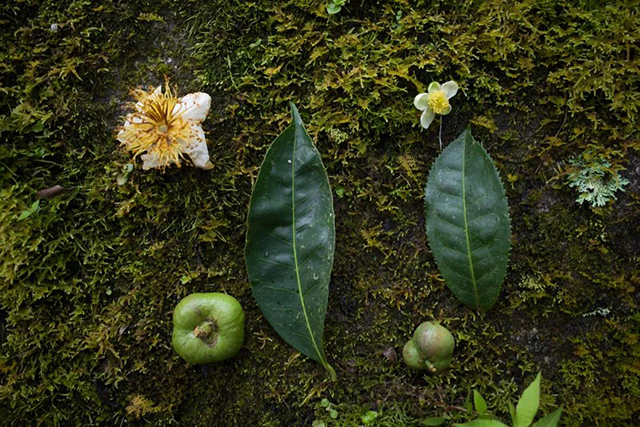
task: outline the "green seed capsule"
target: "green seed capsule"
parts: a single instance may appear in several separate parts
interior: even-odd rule
[[[175,307],[173,316],[174,326],[172,343],[175,350],[183,359],[190,363],[202,364],[226,360],[237,354],[243,344],[244,336],[244,313],[240,304],[235,298],[223,293],[195,293],[186,297]]]
[[[415,331],[412,339],[408,341],[403,350],[403,358],[408,367],[418,370],[427,370],[433,373],[441,372],[451,363],[455,344],[454,338],[446,328],[435,322],[423,322]]]

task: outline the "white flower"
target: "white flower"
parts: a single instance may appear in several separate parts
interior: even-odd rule
[[[134,112],[127,115],[124,126],[120,129],[117,138],[127,150],[133,152],[135,158],[139,155],[143,161],[143,169],[164,168],[174,163],[179,166],[185,155],[189,156],[194,166],[204,169],[211,168],[204,132],[200,124],[204,121],[210,109],[211,99],[208,94],[199,92],[190,94],[178,99],[167,83],[163,92],[161,85],[152,91],[137,90],[132,93],[137,101],[134,107]]]
[[[436,114],[445,115],[451,113],[451,107],[449,100],[458,92],[458,84],[453,81],[449,81],[441,85],[436,82],[432,82],[428,88],[428,93],[422,93],[416,96],[414,100],[414,104],[417,109],[423,112],[420,121],[423,128],[428,128],[432,122]]]

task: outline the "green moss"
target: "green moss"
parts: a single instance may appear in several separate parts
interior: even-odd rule
[[[328,397],[341,415],[328,425],[355,425],[366,410],[380,411],[375,425],[418,425],[422,418],[445,415],[458,422],[469,418],[462,407],[469,390],[476,387],[504,420],[507,399],[514,400],[539,369],[543,372],[542,410],[563,406],[565,425],[633,425],[640,414],[640,349],[638,345],[638,239],[638,181],[631,176],[638,167],[638,19],[626,2],[539,1],[459,3],[350,1],[337,16],[326,17],[325,1],[140,2],[116,5],[109,1],[10,1],[0,7],[0,135],[0,416],[13,424],[72,425],[171,425],[307,425],[328,415],[317,402]],[[252,298],[243,261],[245,218],[252,184],[267,146],[289,121],[287,101],[296,101],[327,166],[332,186],[345,191],[335,198],[337,246],[325,335],[327,354],[340,379],[329,384],[323,369],[286,346],[264,320]],[[467,310],[451,295],[438,273],[423,230],[422,193],[429,167],[437,154],[437,124],[423,132],[411,100],[432,81],[458,80],[462,91],[452,100],[453,112],[444,118],[443,141],[449,142],[469,123],[494,159],[507,183],[514,239],[509,273],[496,307],[483,316]],[[215,168],[209,172],[186,168],[143,172],[137,164],[124,186],[115,182],[130,157],[118,149],[114,136],[130,88],[161,83],[166,74],[182,91],[205,90],[213,96],[213,109],[204,125]],[[186,366],[170,348],[171,310],[183,296],[198,291],[226,291],[241,300],[247,315],[246,344],[236,359],[205,367]],[[593,147],[632,182],[614,205],[593,211],[578,205],[562,174],[568,159]],[[458,344],[451,369],[435,378],[413,373],[393,360],[419,322],[437,318],[453,332]],[[55,198],[42,200],[40,210],[22,222],[16,218],[35,201],[35,191],[58,184],[71,190]],[[582,316],[604,307],[610,314]]]

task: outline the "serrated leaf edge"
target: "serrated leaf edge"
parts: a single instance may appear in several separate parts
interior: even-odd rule
[[[510,257],[510,253],[512,248],[511,242],[512,230],[508,199],[506,193],[505,187],[503,183],[499,172],[495,165],[495,163],[484,147],[481,142],[473,138],[470,128],[468,128],[463,131],[465,137],[463,155],[463,181],[464,179],[464,155],[466,152],[466,139],[471,136],[471,143],[477,143],[480,147],[483,153],[491,160],[491,164],[500,184],[501,191],[507,205],[507,219],[510,239],[509,237],[507,252],[507,265],[505,269],[505,273],[500,284],[499,291],[501,290],[506,276],[506,272],[508,268],[508,261]],[[436,158],[433,162],[426,181],[424,192],[425,199],[423,205],[426,214],[427,209],[426,190],[429,182],[434,174],[437,161],[451,145],[450,143]],[[465,235],[467,238],[467,251],[469,251],[468,231],[466,215],[466,198],[463,185],[463,199],[465,206],[464,210],[465,216]],[[434,254],[434,258],[439,270],[442,271],[439,259]],[[474,292],[477,302],[479,298],[476,285],[474,279]],[[428,235],[428,227],[425,220],[425,229]],[[476,303],[476,309],[483,309]],[[470,255],[468,257],[472,266],[472,261]]]

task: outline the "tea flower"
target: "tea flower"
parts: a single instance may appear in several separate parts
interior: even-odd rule
[[[143,169],[164,168],[174,163],[179,167],[186,154],[195,166],[204,169],[212,167],[210,161],[204,132],[200,124],[204,121],[210,109],[211,99],[208,94],[199,92],[190,94],[178,99],[167,83],[163,92],[161,85],[153,91],[135,90],[133,94],[137,102],[134,107],[134,112],[127,115],[124,125],[116,137],[127,150],[133,152],[135,157],[139,156],[143,161]]]
[[[451,112],[451,107],[449,100],[458,92],[458,84],[453,81],[449,81],[441,85],[436,82],[432,82],[428,88],[428,93],[422,93],[416,96],[414,100],[414,104],[417,109],[423,111],[420,121],[423,128],[427,129],[434,119],[435,114],[446,115]]]

